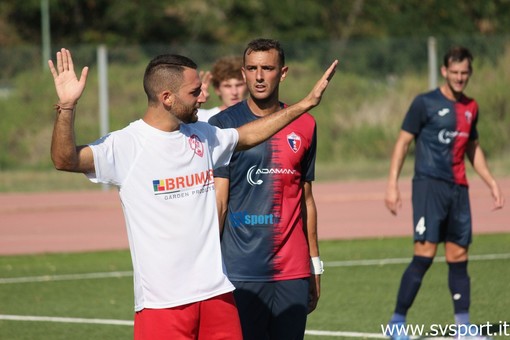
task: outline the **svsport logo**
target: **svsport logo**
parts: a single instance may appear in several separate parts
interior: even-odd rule
[[[246,211],[230,213],[228,217],[233,227],[237,228],[243,226],[243,225],[247,226],[266,225],[271,225],[275,224],[276,220],[273,214],[259,214],[261,215],[254,214],[250,214]]]

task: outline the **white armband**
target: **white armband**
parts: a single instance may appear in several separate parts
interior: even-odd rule
[[[316,256],[318,257],[311,257],[310,265],[311,267],[311,274],[316,275],[320,275],[324,273],[323,263],[320,259],[320,257]]]

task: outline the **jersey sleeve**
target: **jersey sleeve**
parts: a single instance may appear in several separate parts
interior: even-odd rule
[[[209,124],[220,128],[224,128],[220,119],[219,120],[217,115],[210,117],[208,121]]]
[[[226,164],[225,166],[220,166],[215,168],[214,171],[214,177],[227,178],[231,177],[230,176],[229,168]],[[217,114],[209,119],[208,123],[218,128],[223,129],[224,127],[221,120],[219,119]]]
[[[424,101],[422,96],[417,96],[413,101],[408,111],[407,112],[401,127],[403,131],[404,130],[412,134],[417,135],[421,130],[427,120],[427,112]]]
[[[305,154],[301,163],[302,167],[302,181],[306,182],[310,182],[315,180],[315,167],[316,155],[317,135],[317,131],[316,124],[314,124],[314,129],[311,142],[309,148]]]
[[[222,129],[212,125],[204,124],[209,134],[214,137],[209,139],[209,146],[212,158],[213,164],[214,169],[227,166],[229,164],[231,156],[234,152],[237,145],[239,139],[239,135],[237,130],[233,128],[228,128]]]
[[[113,132],[89,144],[90,147],[93,153],[95,170],[94,173],[90,173],[86,174],[89,180],[95,183],[101,183],[112,184],[117,186],[121,186],[128,173],[131,165],[128,159],[132,159],[127,154],[130,150],[134,150],[128,146],[136,142],[128,136]],[[122,145],[122,148],[116,148],[115,145]]]
[[[470,131],[469,140],[477,140],[479,136],[477,129],[478,118],[479,116],[479,112],[477,109],[477,113],[475,117]]]

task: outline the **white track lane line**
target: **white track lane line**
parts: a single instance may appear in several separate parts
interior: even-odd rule
[[[58,281],[96,279],[129,277],[132,276],[132,271],[119,271],[115,272],[105,272],[78,274],[50,275],[26,277],[4,278],[0,278],[0,284],[25,283]],[[405,264],[410,262],[411,258],[390,258],[386,259],[371,259],[363,260],[341,261],[332,261],[323,263],[325,267],[344,267],[367,266],[375,266],[395,264]],[[510,253],[504,253],[500,254],[469,255],[469,261],[478,261],[501,260],[510,259]],[[445,257],[436,257],[434,261],[445,261]]]

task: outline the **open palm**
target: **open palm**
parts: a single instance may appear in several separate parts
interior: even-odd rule
[[[59,103],[64,106],[72,106],[77,102],[84,90],[88,73],[88,67],[83,68],[79,81],[76,75],[70,51],[66,49],[62,48],[61,51],[56,53],[57,61],[57,67],[55,68],[52,60],[47,61],[54,79],[55,87],[59,99]]]

